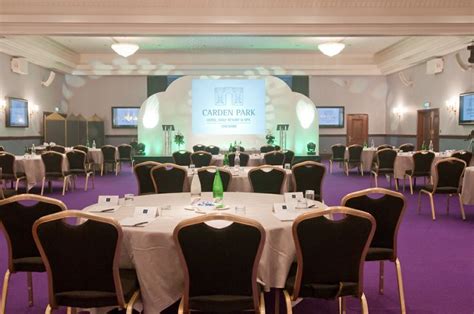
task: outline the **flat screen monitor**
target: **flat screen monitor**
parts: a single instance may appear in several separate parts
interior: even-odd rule
[[[138,118],[140,107],[112,107],[112,128],[137,128],[138,122]]]
[[[24,99],[9,97],[8,102],[6,110],[6,127],[28,128],[29,124],[29,120],[28,101]]]
[[[328,107],[319,106],[317,107],[319,119],[319,128],[344,128],[344,106],[336,106]]]
[[[459,124],[462,125],[467,125],[474,124],[474,92],[468,92],[470,93],[465,93],[460,95],[459,116]]]

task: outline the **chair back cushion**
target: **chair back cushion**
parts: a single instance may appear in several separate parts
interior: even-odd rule
[[[220,148],[216,146],[212,145],[205,147],[205,151],[211,153],[213,155],[218,155],[220,151]]]
[[[131,145],[126,144],[122,144],[117,147],[119,155],[119,159],[123,161],[131,161],[132,159],[132,149]]]
[[[469,166],[472,158],[472,152],[464,151],[458,151],[454,153],[453,153],[451,157],[457,158],[462,160],[466,162],[466,166]]]
[[[50,151],[59,152],[57,153],[65,154],[66,151],[64,146],[58,145],[53,145],[55,146],[50,146]]]
[[[282,190],[282,186],[284,182],[285,178],[285,171],[281,169],[272,168],[264,167],[258,167],[250,170],[248,174],[252,187],[253,191],[257,193],[265,193],[280,194]]]
[[[103,156],[103,162],[106,163],[111,163],[116,162],[116,149],[114,146],[106,145],[107,146],[102,146],[101,149]]]
[[[432,163],[434,159],[435,155],[433,152],[427,151],[419,151],[413,154],[413,162],[414,166],[413,171],[415,174],[418,173],[428,173],[428,175],[431,171]]]
[[[212,192],[214,179],[216,173],[215,168],[202,168],[198,170],[198,174],[201,186],[202,193],[203,192]],[[228,190],[229,183],[231,179],[232,175],[229,171],[223,169],[219,169],[220,176],[222,181],[224,191]]]
[[[206,145],[198,144],[196,145],[194,145],[193,148],[193,152],[201,151],[205,151],[206,147]]]
[[[269,152],[264,155],[265,164],[272,165],[283,165],[283,164],[285,160],[285,154],[280,151],[271,151],[273,152]]]
[[[240,162],[240,166],[244,167],[248,166],[248,163],[250,158],[249,154],[245,153],[240,153],[239,156]],[[229,166],[233,167],[235,164],[235,153],[231,153],[228,155],[229,161]]]
[[[331,145],[332,155],[332,159],[335,160],[344,160],[345,156],[346,146],[341,144],[337,144],[332,146]]]
[[[45,197],[34,195],[22,194],[0,201],[0,223],[2,224],[6,239],[9,243],[9,270],[12,272],[25,270],[21,269],[17,269],[17,264],[12,261],[23,259],[25,260],[40,256],[32,235],[32,227],[35,221],[40,218],[66,209],[65,205],[60,201]]]
[[[198,151],[200,152],[195,152],[191,154],[191,161],[197,168],[202,167],[206,167],[210,165],[212,158],[212,157],[211,153],[203,151]]]
[[[283,151],[285,157],[284,160],[284,164],[290,164],[290,166],[293,162],[295,154],[293,151],[289,150],[284,150],[286,151]]]
[[[75,147],[74,145],[74,150],[78,150],[82,151],[87,154],[88,154],[89,148],[87,146],[81,145],[76,145]]]
[[[138,194],[140,195],[156,193],[155,189],[151,175],[151,169],[156,166],[161,164],[156,162],[150,161],[146,162],[140,163],[134,166],[134,172],[137,180],[138,186]]]
[[[175,164],[183,166],[189,166],[191,162],[191,152],[183,150],[181,150],[173,153],[173,159]]]
[[[272,151],[276,151],[275,146],[271,145],[263,145],[265,146],[261,146],[260,151],[262,153],[267,153]]]
[[[347,161],[352,162],[360,162],[361,160],[361,156],[363,149],[364,148],[360,145],[352,145],[348,147],[349,160]]]
[[[406,144],[402,144],[399,148],[400,151],[405,152],[410,152],[415,150],[415,148],[414,144],[408,143]]]
[[[388,149],[382,149],[377,151],[376,156],[376,161],[378,166],[377,168],[380,172],[380,170],[385,171],[393,171],[394,167],[395,160],[397,156],[397,152],[395,150],[386,148]]]
[[[74,150],[66,153],[66,156],[68,160],[69,166],[69,170],[81,170],[86,171],[86,160],[87,154],[80,150]]]
[[[298,163],[298,164],[292,167],[293,178],[294,180],[294,185],[297,192],[303,192],[303,193],[307,190],[313,190],[315,194],[315,200],[320,201],[322,200],[322,183],[326,170],[325,166],[320,163],[309,161]]]
[[[435,170],[438,173],[434,176],[438,178],[435,182],[436,186],[436,189],[443,188],[459,188],[461,183],[461,179],[464,172],[466,166],[465,162],[459,159],[455,158],[447,158],[441,160],[437,162]]]
[[[151,175],[155,188],[156,193],[176,193],[183,192],[183,187],[185,180],[187,176],[187,170],[173,164],[163,164],[155,167],[151,169]]]
[[[50,151],[42,154],[41,156],[44,166],[45,170],[45,174],[46,176],[51,175],[62,175],[63,173],[63,160],[64,156],[60,153],[54,151]]]
[[[15,175],[15,156],[9,153],[4,152],[0,152],[0,168],[2,168],[2,175],[7,175],[11,176]]]
[[[377,151],[384,149],[392,149],[392,146],[387,144],[383,144],[381,145],[380,145],[377,147]]]

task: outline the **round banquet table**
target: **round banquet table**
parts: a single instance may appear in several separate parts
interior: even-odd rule
[[[18,173],[22,172],[26,174],[27,188],[27,192],[36,185],[41,183],[42,179],[45,174],[45,169],[40,155],[16,155],[15,158],[15,171]],[[63,160],[62,167],[64,171],[69,170],[69,164],[67,159],[65,155],[63,155]]]
[[[468,205],[474,205],[474,166],[470,166],[465,169],[462,188],[462,195],[461,193],[463,204]]]
[[[133,216],[134,206],[155,206],[159,208],[165,205],[170,205],[172,210],[162,210],[163,214],[144,227],[123,227],[123,240],[121,254],[121,267],[136,269],[141,289],[142,302],[146,313],[158,313],[177,301],[182,295],[184,281],[183,274],[175,244],[173,240],[173,232],[178,223],[185,219],[202,215],[183,208],[190,204],[191,197],[189,193],[171,193],[140,196],[134,198],[133,204],[127,206],[122,205],[114,213],[98,213],[102,216],[114,218],[118,220],[128,217]],[[265,285],[265,290],[272,288],[284,288],[287,274],[295,257],[295,249],[291,231],[292,221],[280,221],[272,212],[274,203],[284,203],[284,195],[231,192],[225,192],[224,197],[224,204],[231,208],[227,210],[219,210],[219,212],[235,214],[235,205],[246,205],[245,217],[257,220],[262,224],[266,232],[266,240],[259,266],[258,277]],[[317,206],[310,210],[321,210],[327,208],[324,204],[317,202]],[[202,198],[211,200],[211,193],[203,193]],[[83,210],[93,211],[96,205],[91,205]]]
[[[254,167],[262,165],[266,162],[264,162],[263,154],[257,153],[253,153],[255,154],[249,154],[249,160],[247,166],[250,167]],[[222,154],[218,154],[220,155],[214,155],[212,156],[211,165],[216,166],[223,166],[224,155]]]

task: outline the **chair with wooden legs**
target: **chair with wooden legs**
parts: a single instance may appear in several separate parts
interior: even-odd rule
[[[465,161],[452,157],[450,158],[442,159],[436,162],[435,167],[435,172],[433,176],[433,184],[427,185],[420,190],[418,200],[418,213],[420,213],[421,207],[421,194],[423,193],[428,195],[430,199],[431,210],[432,214],[432,219],[436,220],[433,194],[447,194],[447,211],[449,214],[449,200],[452,195],[457,194],[459,201],[462,219],[466,220],[461,194],[461,182],[466,166]]]
[[[378,187],[378,176],[381,175],[390,176],[395,182],[395,187],[398,191],[398,183],[395,177],[394,172],[394,168],[395,160],[397,156],[397,152],[391,148],[382,149],[377,151],[374,163],[373,163],[371,172],[374,177],[375,187]],[[391,185],[391,179],[390,181],[390,187]]]
[[[354,145],[350,145],[348,148],[348,158],[344,160],[345,166],[345,170],[347,177],[349,174],[349,169],[356,167],[360,172],[362,177],[364,174],[362,156],[363,147],[361,145],[355,144]]]
[[[176,226],[173,235],[184,274],[184,287],[178,313],[189,313],[194,310],[207,313],[232,313],[246,311],[263,314],[265,313],[265,306],[263,294],[257,280],[258,267],[265,241],[265,230],[259,222],[251,219],[228,214],[210,214],[182,221]],[[224,221],[230,223],[223,227],[215,227],[211,224],[216,221]]]
[[[117,148],[111,145],[106,145],[101,147],[101,149],[103,157],[101,167],[101,176],[103,176],[104,170],[108,164],[112,165],[113,170],[115,170],[115,174],[117,177],[119,170],[120,166],[120,162],[118,158],[117,157]]]
[[[292,178],[293,186],[296,192],[301,192],[305,193],[306,190],[314,190],[314,199],[318,201],[323,201],[323,196],[322,191],[323,181],[326,171],[326,169],[324,165],[320,163],[311,161],[307,161],[296,164],[292,168]]]
[[[283,190],[283,185],[285,181],[286,175],[286,171],[278,167],[267,165],[257,167],[253,168],[248,172],[248,176],[253,192],[258,193],[264,193],[281,194]]]
[[[179,151],[175,151],[172,155],[174,163],[181,166],[189,166],[191,163],[191,154],[193,154],[189,151],[184,150],[180,150]]]
[[[58,212],[63,211],[67,209],[65,204],[58,200],[33,194],[20,194],[0,201],[0,229],[4,234],[7,244],[8,249],[7,262],[7,269],[4,276],[1,302],[0,313],[5,313],[6,306],[8,295],[9,280],[11,275],[22,272],[26,272],[27,276],[28,297],[29,307],[33,306],[33,295],[32,272],[45,272],[46,270],[40,255],[33,239],[32,230],[33,223],[41,217]],[[32,200],[35,204],[29,204]],[[24,202],[28,202],[27,206]]]
[[[183,192],[184,184],[187,177],[187,169],[183,167],[173,164],[166,163],[153,167],[151,170],[151,176],[155,190],[155,193],[179,193]]]
[[[288,275],[284,291],[287,313],[292,314],[292,302],[300,298],[311,298],[338,299],[341,313],[345,313],[345,297],[352,296],[360,300],[363,313],[368,313],[368,307],[366,298],[363,292],[363,269],[366,256],[375,231],[376,223],[374,218],[365,212],[342,206],[338,207],[330,207],[325,210],[308,212],[297,217],[293,223],[293,237],[296,248],[296,267],[292,267]],[[342,219],[336,221],[325,217],[335,214],[343,215]]]
[[[331,146],[332,155],[329,161],[330,165],[330,173],[332,173],[333,165],[334,162],[338,162],[341,165],[343,165],[345,161],[345,158],[346,146],[342,144],[336,144]]]
[[[116,220],[80,211],[70,210],[42,217],[35,222],[32,229],[34,240],[45,266],[48,277],[49,302],[45,313],[52,313],[53,310],[63,306],[68,308],[68,313],[73,313],[78,308],[91,308],[114,307],[125,309],[127,314],[132,314],[133,307],[140,295],[140,289],[135,269],[119,269],[121,247],[123,235],[121,226]],[[71,225],[73,219],[79,223]]]
[[[201,192],[212,192],[213,188],[214,179],[216,174],[217,169],[218,169],[222,181],[223,187],[223,191],[227,191],[231,181],[232,181],[232,172],[224,168],[218,168],[212,165],[208,167],[202,167],[197,170],[198,175],[201,186]]]
[[[128,144],[121,144],[117,146],[117,150],[119,155],[119,158],[118,159],[120,163],[120,168],[122,162],[129,162],[132,168],[134,164],[134,161],[132,155],[132,146]]]
[[[63,165],[64,155],[60,153],[52,151],[48,151],[41,155],[45,171],[44,177],[42,178],[41,195],[43,195],[44,191],[45,182],[48,181],[49,186],[51,190],[51,181],[58,180],[62,180],[63,184],[62,193],[63,197],[68,189],[68,187],[71,183],[71,172],[64,170]]]
[[[413,189],[416,184],[416,177],[424,177],[426,185],[426,178],[431,178],[431,170],[433,161],[435,157],[435,153],[428,151],[419,151],[414,153],[412,157],[413,163],[413,169],[407,170],[404,176],[405,177],[408,177],[409,181],[410,189],[411,194],[413,195]],[[404,191],[405,189],[405,178],[404,179]]]
[[[85,177],[84,191],[87,191],[88,187],[88,181],[90,176],[92,180],[92,188],[95,188],[94,177],[95,179],[95,172],[88,167],[87,162],[87,154],[80,150],[74,150],[66,153],[67,158],[69,163],[69,172],[73,178],[73,184],[76,189],[76,179],[78,175],[84,175]]]
[[[153,161],[147,161],[145,162],[139,163],[134,166],[134,173],[137,180],[138,190],[138,195],[152,194],[156,193],[152,178],[151,173],[152,168],[161,164]]]
[[[462,151],[457,151],[450,156],[456,158],[466,161],[466,166],[470,166],[473,154],[472,152],[467,152],[469,151],[460,150]]]
[[[190,156],[191,163],[195,165],[196,168],[204,167],[208,167],[211,163],[212,159],[212,154],[209,152],[203,151],[199,151],[197,152],[193,152]]]
[[[397,244],[398,232],[400,224],[406,208],[406,198],[400,193],[386,189],[378,188],[371,188],[347,194],[341,201],[341,205],[366,212],[370,214],[375,218],[377,227],[366,257],[365,261],[379,261],[379,293],[383,295],[384,287],[384,261],[389,261],[394,263],[397,275],[398,289],[401,313],[405,314],[406,312],[401,266],[398,256]],[[371,195],[383,195],[374,199]]]
[[[8,153],[9,152],[0,151],[0,168],[2,169],[2,173],[0,177],[0,180],[11,181],[11,186],[13,189],[13,183],[15,182],[14,188],[17,192],[19,185],[19,181],[25,181],[25,185],[27,185],[26,181],[27,179],[25,173],[20,173],[16,171],[15,159],[15,155]]]

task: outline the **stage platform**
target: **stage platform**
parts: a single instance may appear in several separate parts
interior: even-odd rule
[[[161,163],[173,163],[174,161],[172,156],[135,156],[133,157],[134,161],[135,165],[136,164],[147,161],[153,161]],[[295,156],[294,159],[293,164],[299,163],[305,161],[313,161],[320,162],[321,160],[320,156],[316,155],[298,155],[300,156]]]

